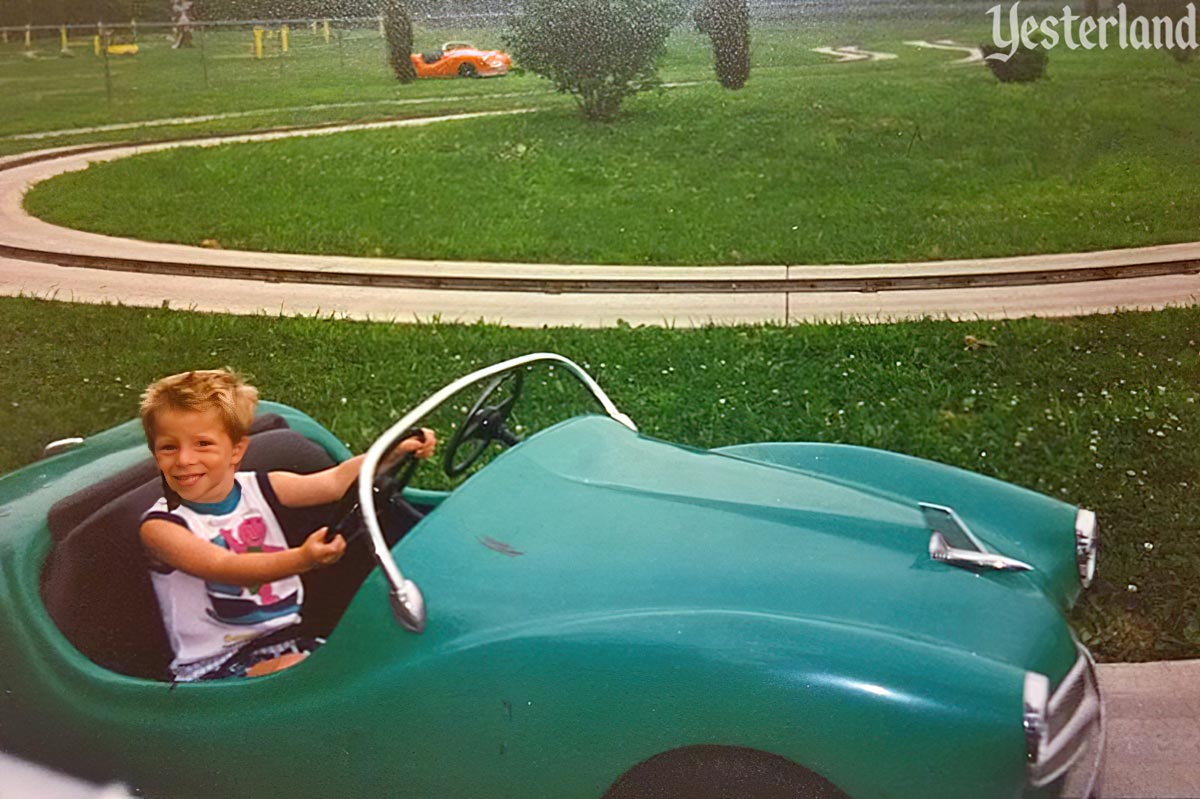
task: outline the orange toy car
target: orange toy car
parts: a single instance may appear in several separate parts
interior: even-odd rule
[[[500,50],[482,51],[467,43],[449,42],[443,45],[440,51],[428,52],[411,56],[418,77],[487,77],[505,75],[511,67],[511,57]]]

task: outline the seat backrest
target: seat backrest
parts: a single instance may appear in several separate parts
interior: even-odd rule
[[[161,479],[153,460],[149,459],[61,500],[50,509],[48,523],[53,544],[41,576],[41,595],[48,612],[62,633],[80,652],[98,665],[123,674],[154,679],[170,679],[169,666],[172,654],[149,575],[149,565],[139,538],[140,517],[162,496]],[[335,462],[321,447],[288,428],[281,416],[266,414],[256,419],[241,469],[248,471],[282,470],[307,473],[331,466]],[[297,509],[275,508],[290,544],[296,546],[307,533],[325,523],[326,506]]]

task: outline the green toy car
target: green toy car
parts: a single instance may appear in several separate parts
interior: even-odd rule
[[[642,436],[579,365],[541,352],[480,369],[431,395],[370,446],[358,484],[341,504],[280,516],[299,537],[336,517],[356,536],[341,564],[306,575],[305,624],[328,641],[301,665],[262,678],[171,684],[166,673],[170,654],[137,535],[138,516],[162,494],[138,422],[129,422],[0,479],[0,748],[95,782],[119,781],[148,796],[693,797],[851,797],[861,799],[1093,796],[1103,753],[1103,713],[1093,663],[1064,618],[1096,568],[1095,514],[1012,485],[933,462],[861,447],[807,443],[750,443],[706,451]],[[451,491],[410,488],[411,463],[379,476],[375,466],[398,438],[461,390],[490,380],[443,450],[446,471],[471,475]],[[286,406],[263,402],[243,468],[311,471],[350,456],[345,447],[309,417]],[[521,377],[534,364],[579,378],[604,412],[570,417],[519,441],[505,421],[521,400]],[[475,462],[495,441],[508,447],[480,469]]]

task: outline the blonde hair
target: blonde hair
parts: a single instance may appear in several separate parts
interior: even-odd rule
[[[235,444],[248,434],[258,401],[258,390],[229,368],[212,370],[193,370],[163,378],[149,385],[141,397],[140,414],[148,445],[153,451],[155,432],[154,428],[156,415],[165,408],[200,412],[216,410],[227,433]]]

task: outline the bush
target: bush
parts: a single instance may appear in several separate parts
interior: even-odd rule
[[[1006,49],[988,43],[980,46],[985,59],[984,63],[1001,82],[1030,82],[1043,78],[1048,60],[1048,54],[1044,49],[1019,46],[1007,61],[987,59],[989,55],[996,53],[1007,53]]]
[[[739,89],[744,86],[750,72],[750,61],[749,8],[747,0],[700,0],[694,11],[694,20],[698,30],[711,38],[714,54],[715,69],[720,83],[728,89]]]
[[[1130,16],[1137,15],[1149,18],[1158,17],[1165,17],[1171,20],[1173,24],[1184,18],[1188,15],[1187,5],[1196,0],[1126,0],[1127,9]],[[1191,60],[1196,51],[1187,46],[1187,42],[1174,42],[1169,51],[1175,60],[1182,63]]]
[[[413,43],[413,34],[411,13],[406,0],[384,0],[382,11],[382,19],[390,66],[397,79],[403,83],[407,83],[416,79],[416,71],[411,59]]]
[[[664,50],[667,36],[683,15],[676,0],[526,0],[511,20],[505,41],[515,61],[522,67],[551,80],[559,91],[573,94],[585,117],[592,120],[609,120],[615,116],[624,98],[655,85],[658,61]]]

